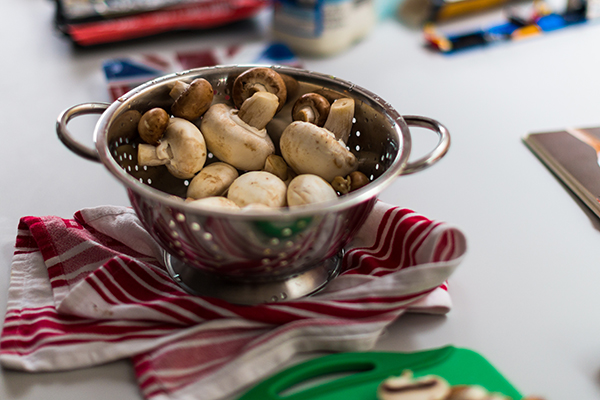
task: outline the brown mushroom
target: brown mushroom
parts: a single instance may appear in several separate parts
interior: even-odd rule
[[[363,173],[359,171],[354,171],[350,173],[348,177],[350,181],[350,191],[353,191],[367,185],[370,181],[368,177]]]
[[[292,111],[292,119],[295,121],[299,121],[310,122],[322,127],[325,123],[330,110],[330,102],[324,97],[315,93],[306,93],[299,98],[294,104]]]
[[[197,78],[188,85],[181,81],[178,82],[172,90],[170,94],[176,100],[171,107],[171,112],[174,116],[193,121],[197,119],[206,112],[212,103],[214,92],[211,84],[205,78]]]
[[[363,173],[359,171],[353,171],[345,178],[341,176],[336,176],[331,183],[332,187],[341,194],[346,194],[367,185],[370,181],[368,177]]]
[[[205,141],[203,136],[200,131],[194,124],[187,120],[180,118],[171,118],[165,133],[158,146],[146,144],[140,144],[138,147],[138,164],[142,166],[152,166],[165,165],[171,174],[176,177],[182,179],[186,179],[193,178],[196,173],[202,169],[205,163],[207,155]]]
[[[169,123],[169,115],[165,110],[159,107],[155,107],[145,112],[141,117],[137,126],[138,132],[142,140],[148,144],[157,145],[159,141],[162,137]]]
[[[249,98],[255,93],[264,91],[275,94],[279,100],[277,111],[281,110],[287,99],[287,91],[285,83],[283,79],[277,72],[270,68],[264,67],[255,67],[242,72],[234,81],[232,89],[232,99],[236,108],[240,109],[244,101]]]

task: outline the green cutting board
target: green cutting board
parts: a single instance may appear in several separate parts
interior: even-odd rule
[[[355,352],[334,354],[310,360],[294,366],[274,375],[260,383],[243,395],[239,400],[376,400],[376,391],[379,384],[389,376],[399,376],[403,370],[409,369],[413,371],[415,377],[424,375],[433,374],[443,377],[452,385],[463,384],[480,385],[492,392],[499,392],[515,400],[520,400],[523,396],[482,356],[471,350],[448,346],[442,348],[413,353],[367,352]]]

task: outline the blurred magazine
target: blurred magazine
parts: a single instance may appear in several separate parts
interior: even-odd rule
[[[56,0],[55,26],[75,43],[81,46],[89,46],[146,37],[172,31],[208,29],[251,18],[270,5],[270,0]]]
[[[600,127],[593,128],[568,128],[558,131],[531,133],[524,137],[524,142],[539,159],[577,196],[600,218]]]

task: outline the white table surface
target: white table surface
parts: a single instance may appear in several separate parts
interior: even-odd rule
[[[600,399],[600,222],[560,184],[520,141],[526,133],[572,126],[600,126],[600,24],[585,24],[521,42],[514,42],[447,57],[424,50],[420,32],[410,30],[393,20],[382,21],[363,42],[336,57],[304,60],[306,68],[342,77],[379,94],[401,113],[424,115],[443,121],[452,134],[452,146],[447,156],[432,168],[410,176],[401,177],[380,196],[383,201],[408,207],[429,217],[456,225],[467,234],[469,253],[449,282],[454,305],[448,316],[404,315],[378,341],[377,350],[413,351],[453,344],[483,353],[522,393],[543,395],[550,399]],[[99,164],[87,161],[70,152],[57,138],[54,129],[56,116],[65,108],[84,101],[109,101],[100,67],[104,59],[141,52],[194,49],[206,46],[261,42],[269,32],[260,21],[198,34],[170,35],[152,40],[78,51],[52,28],[54,3],[46,0],[4,0],[1,5],[0,113],[3,119],[0,185],[0,312],[5,312],[12,254],[19,218],[26,215],[71,217],[79,208],[108,204],[129,205],[124,188]],[[71,372],[33,374],[0,369],[0,399],[141,399],[130,363],[126,361]],[[415,151],[422,155],[435,141],[433,135],[415,131]],[[95,118],[81,122],[82,136],[91,131]]]

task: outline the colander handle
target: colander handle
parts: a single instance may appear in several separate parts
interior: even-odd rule
[[[420,127],[428,129],[438,134],[439,138],[438,144],[436,146],[432,151],[420,158],[411,162],[408,162],[403,170],[402,169],[401,175],[408,175],[420,171],[429,167],[441,159],[445,155],[449,148],[450,144],[450,136],[448,131],[444,125],[433,119],[421,116],[404,116],[405,121],[409,127]]]
[[[65,146],[78,155],[89,160],[100,162],[100,158],[95,148],[87,146],[79,142],[71,133],[67,128],[67,124],[72,118],[83,115],[94,114],[101,114],[109,107],[110,103],[84,103],[73,106],[65,110],[58,116],[56,126],[56,131],[59,138]]]

